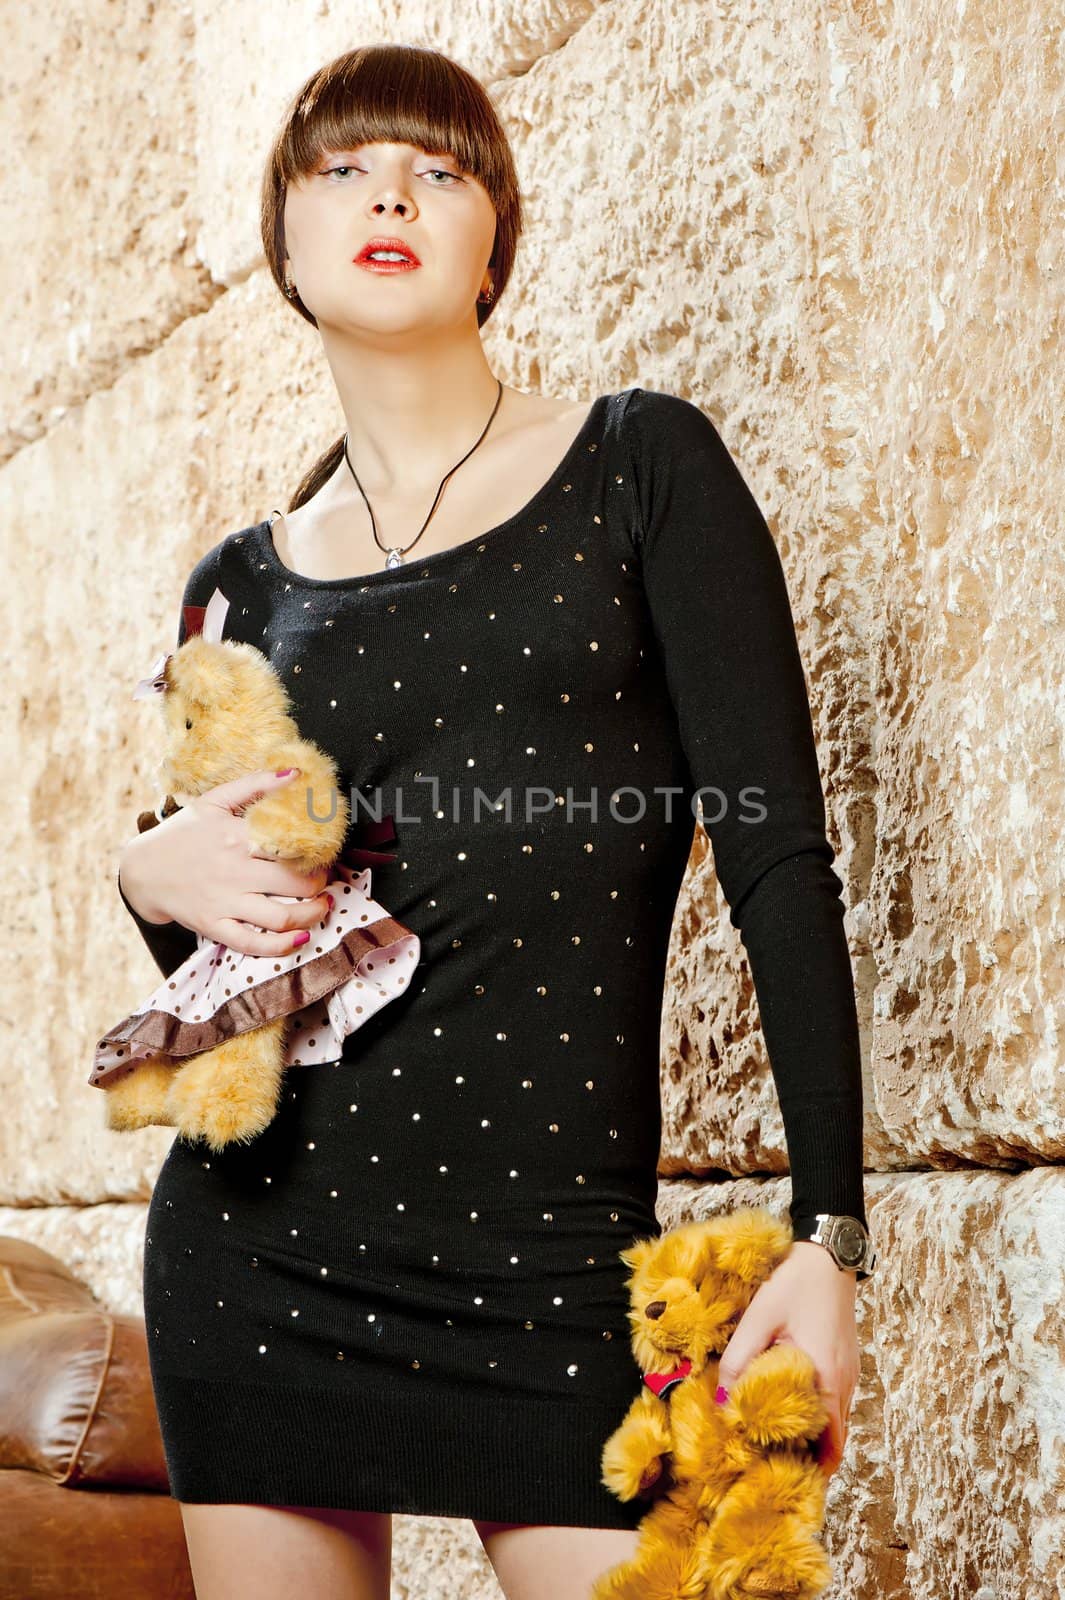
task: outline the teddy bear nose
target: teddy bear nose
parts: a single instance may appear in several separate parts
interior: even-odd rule
[[[660,1317],[666,1308],[666,1303],[663,1299],[649,1304],[645,1308],[645,1315],[649,1318],[656,1320]]]

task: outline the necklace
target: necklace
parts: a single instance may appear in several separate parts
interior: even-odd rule
[[[498,390],[497,397],[490,416],[481,434],[473,446],[445,475],[441,481],[429,513],[414,540],[403,549],[383,546],[379,539],[373,510],[354,469],[349,455],[347,433],[344,438],[344,455],[353,478],[369,510],[375,543],[380,550],[387,549],[386,568],[391,569],[401,565],[405,554],[420,538],[435,511],[444,487],[450,477],[474,451],[485,437],[501,401],[503,384],[497,379]]]

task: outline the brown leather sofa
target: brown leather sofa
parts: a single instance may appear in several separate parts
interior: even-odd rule
[[[187,1600],[196,1600],[179,1507],[171,1496],[151,1384],[144,1319],[110,1313],[61,1261],[37,1245],[0,1235],[0,1600]]]

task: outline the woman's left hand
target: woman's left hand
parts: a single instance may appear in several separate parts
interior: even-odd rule
[[[792,1342],[810,1356],[816,1370],[817,1382],[829,1414],[829,1423],[817,1442],[817,1461],[829,1479],[840,1464],[846,1440],[849,1408],[860,1372],[860,1354],[855,1315],[856,1272],[839,1268],[827,1248],[811,1240],[793,1241],[788,1254],[756,1292],[727,1345],[720,1363],[719,1384],[729,1392],[751,1359],[774,1343]]]

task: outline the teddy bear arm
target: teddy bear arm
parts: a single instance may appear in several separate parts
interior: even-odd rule
[[[665,1476],[672,1447],[669,1407],[661,1400],[646,1390],[634,1400],[622,1422],[606,1442],[602,1455],[602,1481],[621,1500],[630,1500],[641,1494],[648,1495]]]
[[[301,775],[283,788],[275,790],[253,803],[246,811],[249,839],[257,853],[296,863],[304,872],[330,865],[342,851],[349,820],[349,802],[340,789],[334,764],[318,750],[301,743],[286,747],[278,759],[278,766],[293,765],[300,767]]]
[[[828,1423],[828,1414],[816,1381],[816,1370],[811,1359],[799,1347],[783,1343],[768,1348],[752,1359],[730,1394],[729,1405],[742,1421],[751,1444],[766,1447],[815,1439]]]

